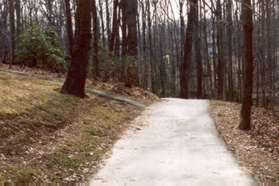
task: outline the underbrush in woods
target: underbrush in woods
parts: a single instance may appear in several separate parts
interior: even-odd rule
[[[16,64],[22,66],[26,66],[37,67],[57,72],[65,72],[67,68],[64,52],[62,48],[59,43],[59,40],[56,31],[50,27],[44,28],[36,23],[32,23],[26,31],[21,34],[18,39],[18,44],[16,50]]]
[[[61,182],[68,182],[83,181],[96,170],[102,157],[110,148],[114,142],[128,126],[130,120],[134,119],[140,110],[128,105],[89,94],[87,99],[81,99],[70,96],[59,94],[60,85],[50,81],[27,76],[20,75],[16,73],[0,72],[0,82],[1,86],[0,99],[0,181],[9,181],[23,183],[32,181]]]
[[[217,128],[232,152],[236,155],[241,165],[245,166],[255,178],[261,182],[266,184],[272,183],[279,184],[279,118],[270,111],[262,108],[253,107],[252,112],[252,129],[247,132],[239,130],[238,127],[240,120],[239,114],[240,110],[240,104],[217,101],[213,101],[211,104],[211,114],[215,121]]]
[[[94,62],[90,64],[91,66],[89,73],[89,75],[95,77],[96,80],[96,71],[97,69],[99,75],[97,79],[101,80],[105,82],[109,82],[114,81],[123,82],[127,83],[127,79],[128,80],[132,82],[133,86],[138,86],[138,62],[136,58],[134,57],[128,56],[120,58],[116,55],[112,54],[106,49],[100,47],[99,54],[99,58],[98,68],[96,67],[96,63]]]

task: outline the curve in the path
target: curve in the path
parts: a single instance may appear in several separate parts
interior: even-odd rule
[[[136,132],[131,130],[120,140],[116,144],[113,149],[111,157],[105,161],[105,165],[91,181],[89,185],[96,186],[198,186],[245,186],[254,185],[252,178],[239,166],[218,135],[213,122],[208,113],[208,101],[169,99],[164,100],[151,106],[135,121],[137,125],[141,127],[141,130]]]
[[[131,99],[124,96],[120,96],[112,94],[109,92],[102,91],[95,89],[89,89],[88,87],[87,91],[97,95],[97,96],[109,98],[117,101],[126,103],[134,106],[140,108],[144,108],[147,107],[143,104],[137,101]]]

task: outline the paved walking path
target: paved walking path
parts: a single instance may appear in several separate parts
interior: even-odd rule
[[[114,146],[111,157],[105,161],[105,165],[91,181],[89,185],[96,186],[235,186],[246,186],[253,185],[253,179],[241,169],[218,135],[213,122],[208,113],[208,101],[169,99],[164,100],[149,107],[140,117],[136,119],[135,123],[142,130],[131,130],[120,140]]]

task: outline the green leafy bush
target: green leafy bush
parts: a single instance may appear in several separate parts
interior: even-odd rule
[[[64,71],[66,68],[66,63],[64,54],[63,49],[59,46],[58,37],[56,33],[53,29],[49,28],[46,29],[35,23],[33,23],[28,29],[19,36],[16,51],[16,58],[17,64],[23,65],[27,65],[33,67],[37,67],[47,69],[58,72]]]

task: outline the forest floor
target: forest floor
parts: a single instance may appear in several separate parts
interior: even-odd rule
[[[241,164],[247,168],[254,177],[262,183],[272,183],[279,184],[279,118],[270,111],[262,108],[258,108],[254,107],[252,113],[252,130],[248,132],[245,132],[238,129],[238,125],[240,121],[239,112],[240,114],[240,105],[241,104],[217,101],[211,101],[211,115],[215,120],[217,128],[227,144],[229,149],[233,152]]]
[[[28,182],[32,181],[45,182],[78,182],[83,181],[97,169],[102,156],[111,148],[113,144],[127,128],[131,127],[130,122],[143,110],[139,108],[126,103],[120,102],[110,99],[98,97],[94,94],[88,93],[88,98],[82,99],[60,94],[59,90],[63,81],[63,76],[46,73],[43,71],[22,71],[14,67],[13,72],[9,72],[6,66],[0,68],[0,82],[1,86],[0,99],[0,183],[5,181],[20,182]],[[130,92],[129,97],[134,99],[141,100],[146,104],[150,104],[157,99],[156,96],[137,88],[126,90],[117,89],[118,91],[113,90],[116,85],[111,85],[106,83],[95,82],[96,86],[112,92]]]

